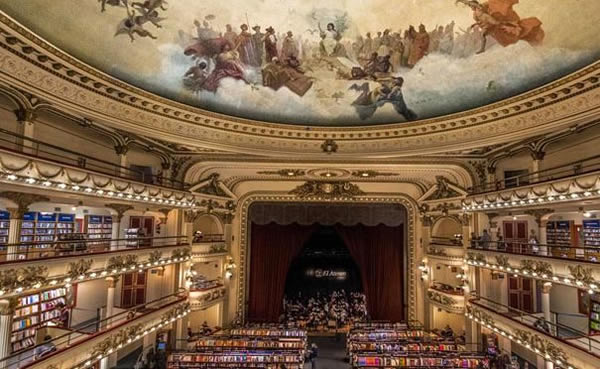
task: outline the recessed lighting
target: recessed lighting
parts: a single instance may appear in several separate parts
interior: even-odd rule
[[[121,193],[118,193],[117,196],[118,197],[122,197],[125,196]]]
[[[133,196],[130,194],[128,194],[127,197],[129,199],[131,199]]]
[[[19,177],[15,176],[17,175],[11,174],[7,176],[7,179],[13,181],[11,180],[15,180]]]
[[[86,188],[84,191],[89,193],[93,191],[91,188]]]
[[[72,188],[74,191],[78,191],[80,188],[81,187],[77,185],[73,185],[75,186],[72,186]]]
[[[53,184],[49,181],[45,181],[41,184],[47,187],[52,185]]]
[[[37,181],[36,180],[32,178],[28,178],[24,181],[29,184],[33,184]]]
[[[109,196],[113,196],[114,194],[114,192],[110,191],[106,194]]]
[[[59,188],[64,189],[68,186],[67,185],[63,183],[60,183],[56,186]]]
[[[96,193],[100,195],[101,195],[105,192],[102,190],[97,190]]]

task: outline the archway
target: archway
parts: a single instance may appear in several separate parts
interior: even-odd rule
[[[453,239],[457,235],[462,234],[462,226],[460,222],[456,219],[451,217],[444,217],[437,220],[434,225],[432,229],[432,236],[436,238],[440,238]]]
[[[193,231],[194,233],[198,231],[202,232],[205,235],[212,235],[219,234],[219,235],[224,233],[224,229],[220,219],[214,215],[210,214],[204,214],[199,216],[198,216],[194,222],[193,227]]]

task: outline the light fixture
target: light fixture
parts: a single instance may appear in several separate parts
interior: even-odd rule
[[[33,184],[37,181],[33,178],[30,177],[26,179],[25,182],[29,184]]]
[[[19,177],[15,176],[17,175],[11,174],[7,176],[7,179],[13,181],[17,179]]]
[[[73,187],[72,185],[72,190],[77,191],[81,188],[79,187],[81,186],[75,185]]]

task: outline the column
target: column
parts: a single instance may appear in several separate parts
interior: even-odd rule
[[[119,169],[119,173],[114,173],[117,175],[121,175],[127,177],[129,177],[129,175],[127,155],[126,155],[130,147],[126,144],[118,144],[116,145],[115,146],[115,151],[116,153],[119,157],[119,164],[121,168]]]
[[[115,292],[116,284],[118,281],[118,277],[109,277],[105,279],[108,283],[107,297],[106,310],[106,318],[110,317],[114,314],[115,296]],[[110,327],[111,320],[107,320],[107,327]]]
[[[466,213],[462,215],[461,219],[462,231],[463,243],[463,247],[465,250],[465,256],[467,251],[467,250],[470,246],[470,239],[471,235],[470,226],[471,215],[467,213]]]
[[[34,154],[36,145],[33,141],[29,140],[34,138],[34,127],[35,129],[34,121],[36,116],[34,111],[29,109],[19,109],[14,111],[18,122],[20,123],[19,128],[19,134],[25,138],[18,140],[22,150],[25,153]]]
[[[6,255],[7,261],[16,260],[18,256],[18,247],[16,244],[20,243],[20,236],[22,223],[22,219],[24,214],[27,209],[15,208],[6,208],[10,215],[9,231],[8,238],[8,245],[12,245],[7,248],[7,257]]]
[[[552,285],[550,282],[544,282],[543,284],[541,296],[541,307],[544,319],[549,323],[553,321],[552,320],[550,305],[550,292]],[[550,329],[552,335],[552,326],[549,325]]]
[[[531,176],[532,182],[538,182],[540,178],[539,177],[539,173],[541,166],[543,160],[545,156],[545,152],[541,151],[537,151],[531,154],[533,161],[532,159],[532,163],[531,170],[532,174]]]
[[[189,315],[187,315],[180,319],[175,322],[175,338],[176,340],[175,345],[176,349],[181,350],[187,349],[187,330],[189,322]]]
[[[113,240],[121,238],[121,234],[120,225],[125,212],[134,209],[133,206],[124,204],[111,203],[104,205],[108,208],[112,209],[115,213],[112,214],[112,230],[111,237]],[[111,241],[111,250],[115,250],[118,249],[119,243],[118,241]]]
[[[16,300],[4,299],[6,300],[0,300],[0,359],[3,359],[11,355],[12,351],[11,337],[12,333],[12,323],[14,311],[14,307],[16,306]],[[0,361],[0,368],[4,369],[9,365],[4,361]]]
[[[183,230],[182,235],[186,236],[189,244],[191,245],[193,240],[193,230],[194,222],[197,216],[197,213],[193,211],[189,210],[184,212],[184,219]]]

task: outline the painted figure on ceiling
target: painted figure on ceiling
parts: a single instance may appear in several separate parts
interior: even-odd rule
[[[490,36],[503,46],[507,46],[522,40],[526,41],[533,45],[537,45],[541,44],[545,36],[542,26],[542,22],[537,18],[533,17],[521,19],[519,15],[513,10],[513,6],[519,2],[519,0],[490,0],[484,3],[474,0],[458,0],[458,2],[468,5],[473,12],[473,17],[476,23],[470,27],[480,27],[483,31],[483,37],[481,43],[481,47],[477,53],[481,53],[485,51],[487,42],[487,36]]]
[[[403,77],[392,77],[390,81],[386,83],[379,82],[377,87],[371,90],[367,81],[361,85],[353,84],[349,89],[359,91],[361,94],[356,98],[352,104],[359,115],[360,119],[364,120],[372,117],[379,107],[389,103],[393,106],[397,113],[401,115],[408,121],[417,120],[417,114],[406,105],[403,95],[402,88],[404,81]]]
[[[273,58],[278,57],[277,44],[277,39],[274,28],[269,26],[266,30],[266,34],[264,38],[264,47],[266,55],[266,63],[272,62]]]
[[[254,55],[254,59],[251,65],[259,67],[262,66],[264,54],[264,44],[263,39],[265,34],[261,32],[261,28],[258,24],[251,28],[254,32],[252,35],[252,43],[254,50],[255,54]]]

